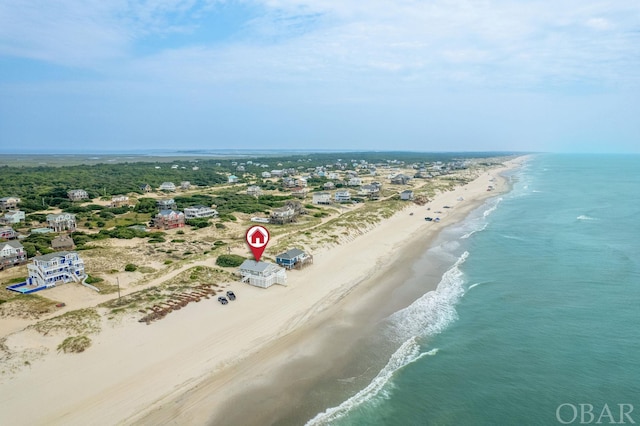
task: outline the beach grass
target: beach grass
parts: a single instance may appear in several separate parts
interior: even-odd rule
[[[96,333],[100,331],[101,327],[101,317],[95,308],[84,308],[86,309],[73,310],[52,318],[40,321],[30,326],[32,328],[44,335],[47,335],[52,332],[61,332],[81,334],[88,333]]]
[[[63,342],[59,344],[57,348],[58,352],[71,353],[79,353],[84,351],[91,346],[91,339],[84,335],[79,336],[72,336],[65,338]]]

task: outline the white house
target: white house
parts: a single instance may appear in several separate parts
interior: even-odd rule
[[[264,173],[263,171],[261,175],[262,177],[263,178],[271,178],[272,176],[270,172],[266,171]]]
[[[22,245],[16,241],[9,241],[7,242],[0,242],[0,270],[17,265],[25,263],[27,259],[27,256]]]
[[[0,227],[0,238],[9,240],[17,238],[18,236],[14,229],[11,227]]]
[[[331,204],[331,197],[330,193],[324,192],[314,192],[312,198],[312,203],[315,204],[324,204],[326,205]]]
[[[270,174],[274,177],[282,177],[284,174],[284,170],[277,169],[275,170],[271,170]]]
[[[191,184],[190,181],[182,181],[180,185],[180,188],[183,190],[189,190],[191,188]]]
[[[5,213],[1,221],[7,224],[15,224],[20,223],[20,222],[25,220],[25,212],[20,210],[13,210]]]
[[[238,177],[234,175],[230,175],[228,178],[228,183],[234,184],[238,182]]]
[[[212,208],[200,205],[195,206],[188,207],[184,209],[184,215],[186,220],[190,219],[203,218],[214,217],[218,215],[218,211]]]
[[[408,201],[413,200],[414,196],[414,194],[412,190],[405,190],[400,193],[400,196],[401,200]]]
[[[69,199],[73,201],[77,201],[90,198],[89,197],[87,191],[81,189],[77,189],[75,190],[71,190],[67,192],[67,195]]]
[[[239,268],[239,272],[241,276],[241,281],[246,282],[252,285],[263,288],[267,288],[274,284],[286,285],[286,273],[285,269],[272,263],[262,262],[258,262],[248,259],[243,262]]]
[[[327,182],[323,184],[323,189],[327,190],[331,190],[335,188],[335,184],[332,182]]]
[[[351,195],[349,191],[347,190],[340,190],[336,192],[334,196],[336,202],[350,201],[351,199]]]
[[[361,178],[357,177],[351,177],[348,181],[348,185],[351,186],[359,186],[363,183],[362,182]]]
[[[177,206],[174,199],[170,198],[171,199],[160,199],[156,201],[157,206],[159,210],[172,210],[177,208]]]
[[[128,206],[129,204],[129,197],[124,195],[115,195],[117,196],[112,196],[111,203],[111,207],[115,207]]]
[[[172,182],[164,182],[160,185],[159,190],[164,191],[170,191],[172,192],[176,190],[176,187],[174,183]]]
[[[255,197],[259,197],[263,192],[261,188],[259,186],[255,185],[250,185],[252,186],[247,187],[247,194]]]
[[[62,213],[60,214],[50,214],[46,216],[47,226],[55,232],[61,232],[66,230],[70,231],[74,231],[76,228],[76,218],[75,214],[69,213]]]
[[[307,183],[308,183],[306,178],[302,177],[298,178],[295,181],[296,186],[303,187],[307,187]]]
[[[79,257],[78,252],[72,252],[63,251],[61,252],[55,252],[32,258],[32,263],[27,265],[28,272],[27,285],[31,285],[41,287],[52,287],[59,283],[76,282],[81,282],[85,275],[84,261]]]

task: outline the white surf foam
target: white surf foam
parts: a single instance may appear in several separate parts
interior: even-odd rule
[[[441,332],[452,322],[458,318],[455,306],[464,293],[463,280],[463,274],[459,267],[467,258],[469,253],[465,251],[451,268],[443,274],[436,290],[426,293],[407,307],[394,313],[389,317],[391,337],[401,341],[416,336],[422,337],[434,335]]]
[[[473,230],[467,233],[460,237],[462,239],[467,239],[477,232],[480,232],[486,229],[488,225],[488,223],[485,223],[481,228]]]
[[[596,218],[585,215],[581,215],[576,218],[577,220],[594,221],[599,220]]]
[[[330,408],[318,414],[312,419],[307,422],[306,426],[324,425],[343,417],[347,414],[354,408],[376,397],[396,372],[405,366],[418,360],[425,356],[432,356],[438,353],[438,347],[426,352],[420,352],[420,347],[414,336],[401,345],[391,357],[385,366],[369,384],[369,385],[350,398],[346,400],[338,406]]]

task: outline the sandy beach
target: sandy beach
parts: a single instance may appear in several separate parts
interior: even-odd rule
[[[354,341],[379,319],[408,304],[418,295],[410,289],[395,291],[395,283],[402,282],[410,272],[404,267],[423,252],[443,227],[460,221],[487,199],[507,190],[509,182],[500,174],[523,163],[525,157],[519,157],[452,191],[440,193],[425,206],[411,205],[352,241],[315,253],[313,265],[303,270],[288,272],[287,285],[262,289],[236,282],[228,286],[239,298],[225,307],[212,298],[191,305],[148,327],[128,317],[103,329],[94,339],[92,347],[86,353],[70,355],[51,352],[0,382],[0,424],[78,425],[83,424],[270,424],[283,421],[282,410],[307,404],[298,417],[283,416],[296,423],[315,407],[304,401],[305,392],[331,370],[335,376],[349,371]],[[8,335],[6,344],[13,346],[51,346],[50,338],[30,329]],[[424,221],[426,215],[441,217],[440,223]],[[495,186],[495,191],[486,191],[489,185]]]

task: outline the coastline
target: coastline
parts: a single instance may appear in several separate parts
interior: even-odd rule
[[[342,334],[342,342],[333,331],[322,326],[329,317],[346,328],[366,325],[371,318],[381,318],[411,301],[412,295],[395,293],[393,283],[410,273],[400,264],[427,247],[444,227],[460,221],[487,199],[507,189],[507,183],[499,174],[522,163],[520,158],[508,161],[509,167],[494,169],[470,183],[449,192],[438,194],[429,205],[439,209],[446,204],[455,207],[443,214],[441,223],[424,222],[425,206],[412,206],[397,213],[368,232],[352,241],[316,255],[314,265],[304,270],[290,272],[287,288],[277,286],[264,290],[237,283],[230,286],[238,295],[238,300],[223,308],[211,300],[173,314],[171,318],[148,327],[128,324],[106,329],[99,335],[90,351],[78,356],[51,355],[2,384],[4,396],[0,402],[0,420],[34,424],[65,424],[98,423],[183,424],[215,421],[265,424],[276,420],[283,403],[265,397],[248,409],[245,405],[233,404],[234,399],[269,388],[277,395],[287,380],[299,385],[289,387],[288,394],[301,398],[303,386],[312,384],[322,373],[348,358],[348,342],[354,335],[348,331]],[[333,357],[327,357],[311,372],[307,367],[287,368],[298,361],[326,351],[327,345],[333,345]],[[376,310],[377,302],[390,294],[392,301],[387,304],[389,311]],[[496,192],[485,192],[489,178],[496,178]],[[36,399],[38,404],[37,410],[29,407]],[[270,414],[260,410],[266,406],[270,406]],[[276,386],[272,386],[275,377],[279,378]],[[464,202],[455,201],[464,195]],[[32,339],[40,338],[33,332]]]

